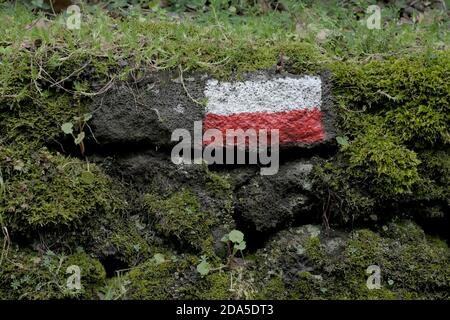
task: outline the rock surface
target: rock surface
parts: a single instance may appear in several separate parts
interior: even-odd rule
[[[172,131],[180,127],[192,131],[194,126],[194,121],[201,121],[204,113],[204,107],[198,103],[203,97],[203,91],[205,76],[199,75],[192,75],[183,79],[176,73],[151,73],[136,84],[123,84],[103,96],[97,98],[90,108],[94,115],[90,123],[96,138],[101,145],[128,145],[132,144],[142,146],[146,144],[163,146],[172,144],[171,137]]]
[[[242,174],[236,176],[235,180],[238,186],[235,192],[235,210],[237,215],[247,224],[252,227],[258,232],[266,232],[286,226],[293,222],[295,218],[310,211],[313,205],[311,201],[312,183],[310,177],[310,173],[313,167],[311,162],[303,160],[299,160],[286,163],[280,166],[279,172],[275,175],[271,176],[262,176],[257,173],[254,176],[248,177],[246,182],[240,180],[244,179]]]
[[[234,228],[234,221],[232,217],[232,187],[226,178],[209,171],[205,165],[188,165],[184,164],[178,165],[173,164],[168,156],[152,151],[147,151],[142,153],[132,153],[116,158],[111,164],[112,170],[111,174],[120,180],[125,181],[144,194],[149,219],[153,228],[168,237],[173,239],[182,247],[192,248],[198,250],[206,250],[213,249],[219,251],[223,249],[223,243],[219,241],[225,233]],[[206,244],[211,236],[212,242]]]
[[[205,129],[217,128],[221,130],[227,128],[244,129],[242,130],[265,128],[269,130],[274,126],[280,130],[280,145],[288,147],[311,147],[333,141],[336,135],[335,118],[332,108],[332,100],[328,73],[317,76],[276,75],[270,72],[259,72],[246,74],[243,79],[223,83],[211,79],[206,75],[195,74],[183,77],[176,73],[160,73],[150,73],[136,84],[124,83],[96,99],[90,108],[94,115],[90,123],[96,138],[101,145],[135,145],[141,148],[146,145],[169,146],[176,144],[170,140],[172,132],[176,129],[187,129],[193,137],[194,121],[203,121]],[[230,119],[214,119],[219,116],[213,112],[225,108]],[[267,112],[272,109],[279,112]],[[283,92],[288,90],[289,95]]]

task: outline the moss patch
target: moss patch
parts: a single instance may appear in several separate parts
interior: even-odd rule
[[[48,251],[42,254],[25,249],[19,249],[15,248],[9,251],[0,268],[0,299],[27,299],[31,300],[72,298],[89,299],[97,299],[97,287],[101,286],[105,279],[105,272],[102,266],[98,260],[94,259],[85,253],[76,253],[71,255],[57,254],[51,251]],[[72,289],[67,287],[67,278],[74,273],[72,271],[66,274],[67,268],[72,265],[77,265],[80,269],[80,279],[81,289]]]
[[[275,291],[275,297],[294,299],[441,299],[448,298],[448,290],[450,285],[449,248],[441,242],[427,239],[423,236],[423,231],[411,222],[403,222],[399,224],[391,223],[382,229],[383,236],[366,229],[352,232],[348,238],[337,235],[331,237],[323,236],[314,236],[303,227],[284,232],[272,243],[258,254],[260,270],[267,287],[261,291],[265,295]],[[365,270],[372,265],[379,266],[381,271],[381,289],[368,289],[366,283],[369,276]]]
[[[77,159],[69,159],[61,155],[52,153],[45,149],[41,149],[35,152],[16,150],[12,148],[0,147],[0,157],[4,187],[0,213],[5,224],[13,231],[21,231],[49,226],[75,224],[88,215],[107,215],[120,207],[120,202],[112,192],[112,181],[93,165],[89,165]]]
[[[188,191],[183,191],[172,195],[166,199],[160,199],[150,194],[144,198],[149,208],[149,213],[157,218],[158,222],[154,227],[166,237],[174,236],[182,241],[186,241],[188,245],[199,250],[202,248],[212,247],[212,236],[210,232],[213,223],[207,213],[201,211],[199,200],[193,194]]]
[[[221,272],[214,272],[202,278],[195,270],[195,265],[198,264],[198,258],[186,255],[178,256],[165,252],[164,257],[165,261],[156,261],[152,259],[138,266],[129,272],[125,277],[128,284],[126,299],[147,299],[151,300],[172,299],[228,299],[231,295],[229,288],[229,273]]]

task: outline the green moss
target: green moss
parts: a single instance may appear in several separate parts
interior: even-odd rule
[[[361,275],[365,274],[366,268],[371,265],[379,265],[385,252],[386,248],[382,246],[382,238],[378,234],[366,229],[365,229],[354,232],[348,242],[344,252],[343,253],[346,258],[351,264],[355,271]]]
[[[298,274],[298,277],[292,286],[292,294],[291,298],[296,299],[302,299],[309,300],[313,299],[315,300],[320,299],[324,299],[330,289],[326,287],[327,286],[322,287],[323,280],[321,278],[315,277],[309,272],[303,271]]]
[[[49,226],[75,224],[88,215],[106,215],[121,207],[120,199],[114,194],[111,180],[107,177],[94,165],[52,153],[45,149],[34,152],[17,150],[0,146],[0,160],[4,185],[4,194],[1,200],[0,214],[3,218],[4,223],[13,231],[21,231]]]
[[[98,260],[92,258],[85,253],[78,253],[71,255],[58,254],[48,251],[44,254],[40,254],[24,249],[18,249],[16,248],[9,251],[0,268],[0,299],[57,299],[68,298],[97,299],[97,287],[101,286],[105,279],[105,272],[102,266]],[[70,265],[77,265],[80,269],[80,279],[81,289],[71,289],[67,287],[67,280],[74,272],[65,273]]]
[[[365,125],[365,132],[361,134],[344,150],[349,157],[349,168],[348,173],[361,180],[370,180],[371,186],[374,192],[383,196],[390,197],[407,193],[411,193],[412,188],[420,179],[418,168],[420,161],[417,157],[416,153],[403,146],[398,138],[383,128],[379,118],[372,118],[368,121],[375,123]]]
[[[190,299],[215,300],[228,300],[232,296],[232,292],[230,290],[230,272],[213,272],[204,277],[197,280],[191,287],[188,291],[193,292],[183,298]]]
[[[284,297],[290,299],[441,299],[448,298],[450,285],[450,250],[443,242],[425,238],[423,232],[416,224],[406,221],[391,223],[383,228],[382,235],[366,229],[358,230],[351,233],[348,239],[339,236],[329,237],[307,237],[302,227],[285,232],[262,252],[258,254],[258,275],[262,283],[259,292],[264,294],[268,289],[283,292],[283,285],[286,290]],[[374,265],[380,267],[381,289],[370,289],[365,285],[369,276],[366,272],[367,268]],[[264,261],[269,261],[269,265],[264,267]]]
[[[425,241],[426,237],[424,232],[418,225],[413,222],[409,220],[405,220],[403,221],[399,221],[394,223],[392,222],[382,227],[381,234],[386,237],[400,241],[402,243],[420,243]]]
[[[75,253],[77,254],[70,255],[65,259],[62,265],[62,270],[67,270],[67,268],[73,265],[78,266],[80,269],[81,282],[80,280],[81,287],[80,291],[77,295],[81,295],[83,298],[98,299],[97,292],[99,286],[103,285],[106,278],[106,273],[102,265],[98,260],[94,259],[85,253]],[[66,274],[67,277],[71,274]]]
[[[332,214],[329,222],[333,225],[346,225],[354,221],[358,221],[362,218],[366,218],[373,214],[375,210],[378,201],[375,197],[366,191],[362,185],[347,173],[347,162],[343,163],[342,157],[324,161],[320,161],[314,166],[312,174],[314,183],[314,190],[316,190],[317,201],[323,203],[325,199],[331,199],[324,204]]]
[[[257,294],[256,297],[257,300],[285,300],[290,298],[289,293],[281,277],[272,277],[264,286]]]
[[[443,52],[415,54],[370,62],[365,64],[349,63],[336,63],[329,66],[333,73],[333,91],[336,97],[342,134],[348,138],[349,143],[341,146],[342,156],[337,163],[352,179],[348,188],[364,189],[369,197],[380,203],[379,198],[396,201],[400,195],[411,201],[425,199],[420,195],[431,191],[428,195],[437,200],[442,198],[444,191],[438,181],[429,181],[427,165],[421,161],[427,152],[426,148],[443,148],[449,143],[448,134],[448,126],[449,58],[448,50]],[[416,192],[421,189],[425,192]]]
[[[128,266],[133,267],[137,265],[141,262],[146,260],[152,256],[155,252],[155,248],[149,244],[149,243],[132,225],[120,226],[118,225],[113,228],[113,233],[110,238],[108,242],[113,246],[117,253],[115,256],[125,262]]]
[[[188,191],[183,191],[173,194],[165,199],[152,194],[146,194],[145,201],[148,206],[148,210],[150,215],[156,218],[158,222],[155,226],[158,232],[167,237],[176,237],[179,241],[183,242],[192,248],[199,250],[207,250],[212,248],[212,237],[210,229],[214,222],[208,214],[201,210],[200,202],[193,194]]]
[[[183,269],[183,266],[175,264],[169,260],[162,263],[158,264],[153,261],[149,261],[131,270],[126,276],[127,282],[128,280],[130,284],[127,290],[126,298],[131,299],[161,300],[168,299],[173,299],[175,294],[176,288],[181,285],[181,281],[177,281],[177,277]]]
[[[381,268],[382,287],[387,288],[399,297],[408,298],[408,296],[416,296],[424,298],[441,298],[448,297],[448,289],[450,285],[449,260],[449,249],[436,246],[433,242],[421,241],[410,241],[399,244],[398,238],[383,238],[368,230],[362,230],[354,233],[345,250],[345,258],[342,262],[341,267],[349,283],[355,284],[355,294],[359,295],[362,287],[358,290],[357,283],[363,283],[368,275],[364,272],[369,265],[377,265]],[[363,291],[368,292],[367,288]]]
[[[213,272],[203,277],[195,271],[195,265],[198,264],[198,258],[191,256],[175,256],[168,252],[164,252],[165,261],[159,262],[152,259],[134,268],[124,277],[123,281],[128,283],[126,297],[128,299],[147,299],[151,300],[172,299],[227,299],[232,295],[229,291],[230,279],[230,274],[223,272]]]
[[[319,237],[315,236],[308,238],[305,242],[304,246],[303,246],[308,257],[310,259],[316,263],[317,264],[321,264],[325,256],[325,252],[321,244]]]
[[[230,181],[228,176],[219,175],[219,174],[211,172],[212,171],[207,170],[206,172],[209,178],[206,184],[207,189],[212,192],[215,196],[220,197],[226,197],[230,195],[232,194],[229,192],[232,188]]]
[[[419,168],[419,172],[423,178],[421,182],[417,187],[415,191],[415,198],[421,200],[433,200],[437,203],[441,203],[440,214],[442,217],[445,211],[448,211],[450,195],[450,188],[447,187],[450,185],[450,156],[448,152],[437,150],[428,150],[419,154],[421,162]],[[434,216],[436,214],[430,214],[430,216]]]
[[[209,171],[207,166],[196,166],[189,171],[190,178],[188,182],[179,182],[177,175],[170,181],[170,175],[162,175],[155,178],[150,187],[148,193],[143,197],[151,223],[158,234],[169,240],[175,240],[175,244],[184,249],[193,250],[197,252],[202,252],[208,256],[215,256],[215,250],[219,248],[213,244],[221,243],[220,238],[227,232],[233,229],[234,221],[232,217],[233,206],[232,187],[227,177]],[[183,184],[181,191],[176,185]]]
[[[395,109],[399,111],[404,111],[413,107],[418,108],[422,106],[427,106],[438,113],[448,110],[448,97],[449,85],[447,80],[449,76],[448,74],[450,57],[448,51],[414,54],[405,56],[371,61],[366,64],[347,63],[341,64],[335,64],[331,67],[333,71],[333,78],[335,83],[334,92],[339,95],[338,101],[349,107],[360,110],[364,107],[371,112],[378,111],[391,111]],[[404,128],[409,130],[406,123]],[[412,124],[416,124],[415,120]]]

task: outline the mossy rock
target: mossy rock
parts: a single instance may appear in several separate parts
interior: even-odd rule
[[[448,209],[448,182],[444,180],[448,175],[448,156],[446,150],[450,141],[449,128],[450,121],[449,114],[449,52],[444,50],[440,52],[427,52],[376,60],[363,64],[351,62],[334,63],[328,66],[333,76],[333,90],[339,117],[339,125],[341,132],[338,143],[340,151],[326,166],[317,169],[322,172],[323,187],[315,185],[322,199],[331,199],[323,205],[330,208],[335,224],[358,221],[360,217],[365,220],[378,211],[396,215],[409,214],[408,210],[412,209],[418,211],[411,216],[435,216],[439,213],[443,217]]]
[[[174,255],[168,252],[162,255],[163,259],[151,259],[133,269],[124,276],[124,281],[128,284],[126,290],[125,299],[139,299],[152,300],[175,299],[227,299],[231,297],[231,293],[229,290],[229,274],[225,272],[213,272],[205,276],[201,276],[195,269],[196,265],[199,263],[199,259],[193,256],[184,255],[180,256]]]
[[[234,221],[232,217],[233,207],[232,187],[226,175],[222,175],[210,171],[206,165],[193,164],[189,165],[175,165],[168,156],[148,152],[141,154],[131,154],[124,157],[118,157],[113,165],[112,175],[123,175],[127,181],[144,194],[143,201],[149,228],[156,231],[158,235],[168,240],[178,248],[186,249],[198,253],[202,252],[210,256],[224,250],[224,245],[220,240],[224,234],[234,229]]]
[[[73,226],[79,224],[83,218],[95,216],[109,215],[123,206],[119,196],[115,194],[111,180],[94,165],[76,159],[72,159],[41,149],[35,152],[18,150],[0,146],[0,162],[2,167],[3,193],[0,204],[0,216],[5,224],[12,233],[33,230],[46,227],[63,226]]]
[[[380,233],[384,237],[397,240],[404,244],[408,243],[415,244],[422,243],[426,241],[426,236],[424,232],[418,225],[413,222],[409,220],[403,220],[405,221],[392,222],[385,225],[381,228]]]
[[[148,205],[150,213],[155,215],[158,222],[155,226],[156,230],[167,237],[175,237],[180,241],[185,242],[190,246],[199,250],[203,248],[212,248],[213,244],[212,234],[210,231],[214,223],[207,214],[201,210],[199,200],[193,194],[188,191],[184,191],[173,194],[168,198],[163,200],[151,194],[146,195],[145,200]]]
[[[100,262],[87,254],[82,252],[69,255],[57,254],[51,251],[40,253],[25,249],[11,248],[4,256],[0,269],[0,299],[27,299],[31,300],[52,299],[97,299],[97,288],[103,285],[106,276],[105,271]],[[68,269],[71,266],[77,266],[80,271],[80,288],[72,288],[67,285],[70,276],[74,274],[74,270]]]
[[[281,232],[268,246],[257,254],[258,277],[266,284],[260,292],[261,297],[271,294],[282,299],[448,299],[450,281],[449,248],[443,242],[425,238],[422,230],[411,222],[404,221],[399,224],[392,223],[382,229],[383,236],[367,229],[357,230],[350,233],[313,234],[307,230],[308,226],[301,227]],[[368,266],[379,266],[381,273],[381,289],[369,289],[366,284],[369,275],[366,271]]]

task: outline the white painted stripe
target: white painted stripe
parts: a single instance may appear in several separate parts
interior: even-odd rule
[[[210,80],[206,83],[205,94],[208,100],[206,109],[207,113],[212,113],[222,115],[226,115],[244,112],[277,112],[304,109],[321,108],[321,81],[320,77],[314,76],[305,76],[300,78],[280,78],[260,80],[251,80],[243,82],[220,82],[216,80]]]

